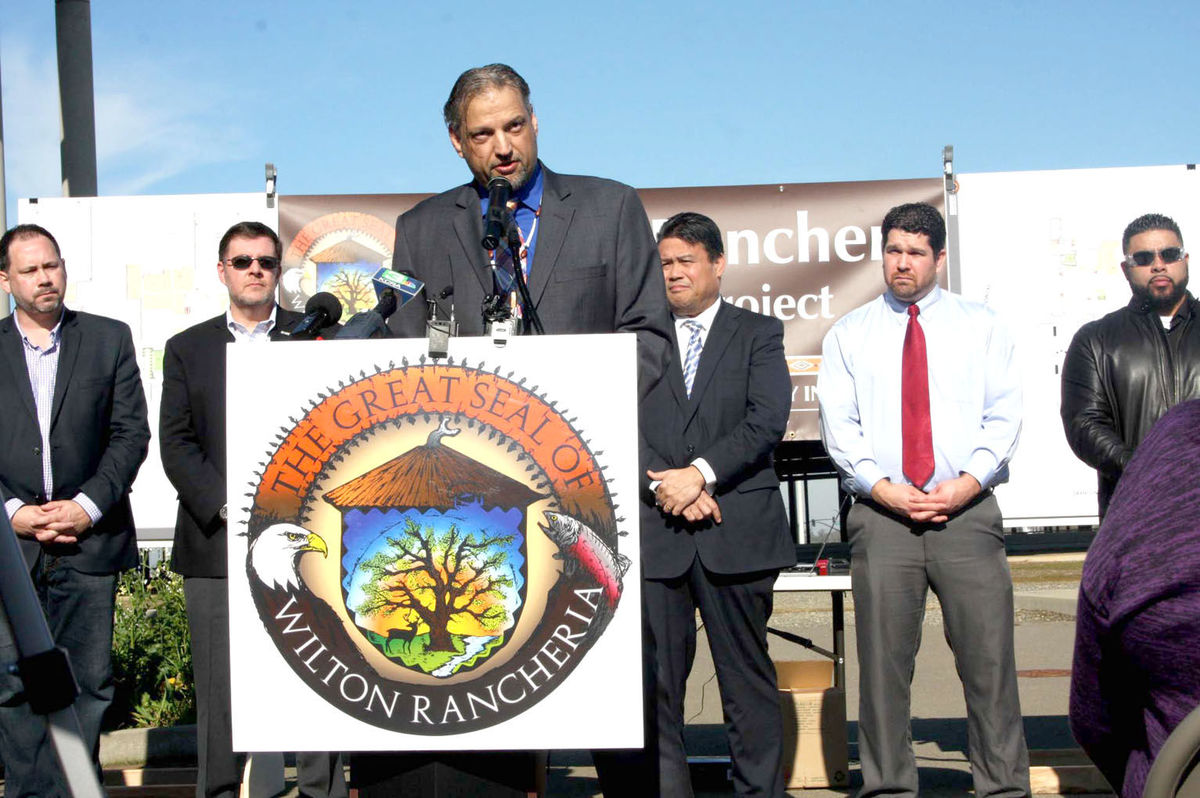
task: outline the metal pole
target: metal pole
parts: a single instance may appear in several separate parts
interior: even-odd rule
[[[948,286],[951,291],[961,293],[962,288],[960,254],[959,256],[958,187],[954,172],[954,157],[952,145],[945,145],[943,153],[944,197],[946,211],[947,237],[946,245],[948,266],[947,272]]]
[[[0,222],[7,230],[6,191],[6,186],[4,168],[4,145],[2,98],[2,81],[0,81]],[[10,314],[10,302],[7,296],[0,299],[0,319]]]
[[[90,0],[55,0],[55,8],[61,127],[61,158],[64,196],[97,196],[94,97],[90,19]]]

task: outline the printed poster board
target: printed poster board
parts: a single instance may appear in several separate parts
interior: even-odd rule
[[[641,747],[642,727],[635,337],[626,335],[518,337],[501,348],[484,338],[452,339],[449,359],[431,361],[424,340],[303,342],[265,347],[232,345],[228,351],[229,551],[234,747],[238,750],[422,750]]]

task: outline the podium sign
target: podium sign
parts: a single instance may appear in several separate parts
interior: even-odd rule
[[[229,346],[227,375],[229,552],[234,747],[239,750],[426,750],[641,747],[642,721],[635,337],[624,334],[516,338],[501,348],[486,338],[452,339],[448,358],[432,361],[423,340],[341,341]]]

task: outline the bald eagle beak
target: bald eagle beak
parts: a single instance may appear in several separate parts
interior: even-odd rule
[[[300,550],[301,552],[312,551],[319,551],[323,556],[327,557],[327,548],[325,542],[320,536],[315,533],[310,533],[305,544]]]

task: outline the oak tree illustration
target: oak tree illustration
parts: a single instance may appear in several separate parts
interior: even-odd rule
[[[382,266],[383,256],[352,239],[345,239],[315,254],[310,258],[323,272],[334,271],[331,275],[323,281],[323,289],[337,297],[342,304],[346,313],[352,314],[369,309],[374,306],[376,299],[370,274],[361,267],[366,266],[370,272]]]
[[[543,497],[525,485],[443,443],[443,439],[457,434],[444,418],[424,443],[325,493],[324,499],[342,513],[343,595],[356,623],[370,644],[405,664],[441,676],[478,663],[497,650],[518,618],[525,593],[525,530],[527,507]]]
[[[504,598],[500,588],[513,585],[513,580],[502,571],[507,557],[494,546],[512,543],[514,535],[498,535],[477,539],[474,534],[463,534],[455,524],[439,535],[431,525],[422,530],[414,519],[406,519],[403,536],[387,538],[391,551],[380,551],[362,566],[373,578],[367,590],[367,599],[355,609],[366,615],[407,609],[428,626],[430,638],[427,648],[433,651],[455,651],[457,647],[449,630],[451,621],[457,616],[473,617],[483,629],[494,630],[508,619],[508,612],[500,602]]]

